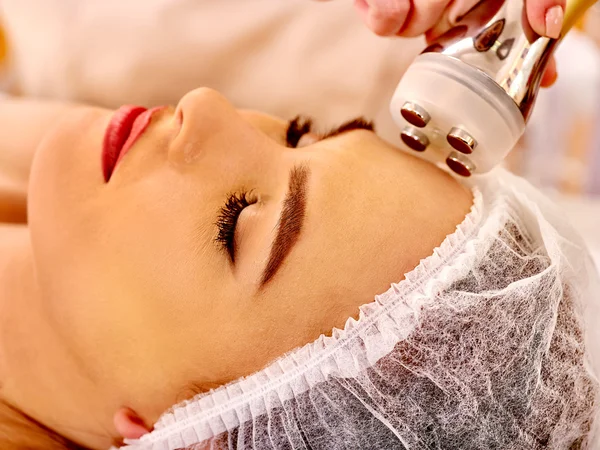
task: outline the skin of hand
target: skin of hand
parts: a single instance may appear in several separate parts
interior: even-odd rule
[[[428,42],[432,41],[456,24],[462,16],[477,4],[478,0],[354,0],[354,5],[358,13],[369,29],[379,36],[396,36],[411,37],[424,34]],[[533,30],[539,35],[554,38],[559,37],[562,26],[566,0],[526,0],[525,5],[526,15]],[[553,57],[549,64],[540,84],[544,87],[549,87],[554,83],[557,77],[556,65]]]

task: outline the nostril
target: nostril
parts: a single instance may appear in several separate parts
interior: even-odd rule
[[[172,113],[171,117],[172,131],[172,139],[177,138],[181,133],[182,128],[184,119],[183,110],[180,105],[177,105],[175,110],[171,109]]]
[[[181,127],[183,124],[183,109],[178,106],[176,110],[175,117],[177,124]]]

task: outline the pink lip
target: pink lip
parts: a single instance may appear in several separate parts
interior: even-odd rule
[[[153,115],[165,107],[157,107],[150,109],[138,106],[126,105],[118,109],[110,121],[105,133],[103,144],[102,157],[102,168],[105,181],[108,182],[118,163],[142,135],[150,123]]]

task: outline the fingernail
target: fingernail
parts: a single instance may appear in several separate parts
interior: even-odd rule
[[[545,16],[545,36],[555,39],[559,38],[562,30],[564,16],[564,12],[562,6],[557,5],[548,9]]]

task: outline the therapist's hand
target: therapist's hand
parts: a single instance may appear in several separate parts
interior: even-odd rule
[[[434,40],[457,23],[461,17],[477,4],[479,0],[354,0],[355,7],[365,23],[375,34],[382,36],[401,36],[410,37],[424,34],[428,41]],[[526,0],[526,14],[532,29],[541,36],[557,38],[561,31],[566,0]],[[551,60],[542,80],[542,86],[550,86],[557,78],[555,61]]]

